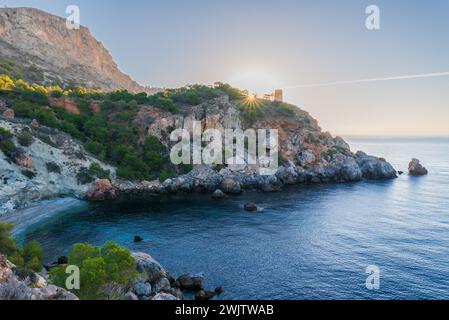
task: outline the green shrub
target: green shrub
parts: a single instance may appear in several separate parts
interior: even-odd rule
[[[35,107],[31,103],[24,101],[20,101],[16,103],[16,104],[13,108],[16,117],[21,118],[31,118],[31,115]]]
[[[100,179],[109,179],[110,177],[110,172],[111,171],[102,169],[102,167],[97,163],[95,162],[91,164],[88,171],[90,175]]]
[[[33,241],[26,243],[24,247],[23,246],[23,251],[24,267],[27,269],[32,270],[36,272],[40,272],[42,270],[44,258],[44,252],[41,246],[38,242],[33,240]]]
[[[93,182],[96,178],[103,179],[110,179],[110,172],[111,171],[102,169],[100,165],[99,164],[95,162],[91,164],[89,168],[84,168],[86,167],[81,168],[79,172],[77,174],[77,180],[79,184],[84,185]]]
[[[7,130],[1,127],[0,128],[0,141],[7,140],[11,139],[13,135]]]
[[[168,171],[164,170],[160,173],[159,177],[159,181],[162,182],[163,182],[170,178],[171,175]]]
[[[191,105],[199,105],[201,103],[201,99],[199,95],[194,91],[190,91],[186,93],[186,102]]]
[[[13,225],[0,222],[0,253],[9,257],[17,255],[17,254],[19,250],[16,240],[12,238],[12,233],[10,232],[14,229]]]
[[[97,156],[101,157],[99,158],[104,158],[106,153],[106,148],[103,144],[92,140],[88,140],[85,144],[85,146],[86,150]]]
[[[63,96],[63,92],[61,91],[52,91],[51,93],[51,97],[57,98],[61,98]]]
[[[25,169],[21,171],[22,175],[23,175],[29,179],[32,179],[36,177],[36,173],[33,171]]]
[[[31,117],[36,119],[41,124],[45,126],[56,128],[58,127],[58,122],[52,110],[48,110],[43,108],[35,108],[31,114]]]
[[[68,264],[78,266],[80,270],[80,290],[71,290],[81,299],[104,299],[106,294],[106,288],[108,284],[113,284],[122,286],[126,288],[133,284],[137,275],[136,268],[136,263],[130,252],[126,249],[112,242],[107,242],[101,249],[89,244],[75,244],[72,249],[68,259]],[[67,276],[64,271],[66,266],[60,266],[51,270],[50,275],[50,281],[55,284],[63,287]]]
[[[44,260],[44,254],[43,250],[41,246],[38,242],[34,241],[26,243],[23,249],[19,247],[15,239],[12,238],[12,234],[11,232],[14,226],[10,224],[0,223],[0,254],[6,255],[7,258],[18,267],[28,270],[38,272],[42,271],[42,264]]]
[[[34,141],[33,137],[28,131],[24,130],[22,130],[22,132],[17,137],[19,144],[25,147],[29,147],[33,142]]]
[[[47,171],[50,173],[54,173],[61,174],[61,168],[54,162],[47,162],[46,165]]]
[[[180,166],[179,164],[180,173],[182,174],[186,174],[190,172],[193,168],[193,165],[189,164],[181,164]]]
[[[94,181],[94,177],[92,177],[89,173],[88,169],[83,167],[84,168],[81,168],[77,174],[77,180],[78,184],[84,185],[90,183]]]
[[[7,158],[12,159],[14,154],[17,149],[13,142],[10,140],[2,140],[4,141],[0,141],[0,150],[4,153]]]

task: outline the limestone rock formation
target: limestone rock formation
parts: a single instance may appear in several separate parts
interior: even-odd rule
[[[24,78],[32,82],[46,82],[59,81],[65,84],[74,84],[92,88],[97,88],[105,90],[126,89],[132,92],[154,92],[154,89],[143,87],[119,70],[111,55],[100,42],[95,39],[87,28],[82,27],[78,30],[69,30],[66,26],[66,20],[61,17],[55,16],[34,8],[0,8],[0,58],[11,61],[28,71],[24,73]]]
[[[34,126],[28,121],[0,117],[0,127],[7,130],[14,136],[13,141],[19,151],[14,153],[14,162],[0,151],[0,215],[13,210],[17,207],[23,207],[31,202],[47,198],[53,198],[63,196],[74,196],[82,198],[92,187],[92,183],[80,181],[80,175],[93,163],[98,163],[102,168],[111,172],[111,178],[115,179],[115,169],[94,158],[86,152],[82,144],[68,135],[57,130],[41,126]],[[17,136],[24,130],[28,131],[33,137],[33,143],[27,148],[18,145]],[[35,176],[25,176],[22,170],[29,170]]]

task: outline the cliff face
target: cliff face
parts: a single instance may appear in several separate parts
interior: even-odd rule
[[[206,166],[196,166],[189,174],[160,183],[138,186],[138,190],[150,190],[157,193],[165,193],[199,191],[212,191],[219,189],[227,193],[239,193],[246,189],[259,189],[265,191],[276,191],[285,185],[303,183],[319,183],[359,181],[363,179],[390,179],[396,177],[396,170],[384,159],[368,155],[360,151],[353,153],[347,143],[340,137],[334,137],[328,132],[324,132],[313,117],[305,111],[293,105],[269,103],[259,106],[258,116],[250,122],[239,107],[240,102],[230,100],[226,95],[208,101],[197,106],[183,106],[184,114],[175,115],[150,106],[142,107],[135,120],[135,124],[148,135],[155,136],[169,148],[173,145],[169,138],[173,129],[182,128],[192,132],[192,121],[200,121],[203,131],[209,129],[218,129],[224,134],[224,129],[277,129],[279,136],[279,167],[276,173],[269,176],[260,174],[261,164],[230,165],[217,172]],[[133,192],[136,187],[123,184],[118,186],[119,191]]]
[[[13,136],[10,141],[16,146],[16,153],[9,157],[0,151],[0,215],[13,211],[17,206],[24,206],[34,201],[62,196],[69,196],[84,197],[85,193],[89,191],[95,178],[95,174],[89,173],[89,169],[94,162],[103,169],[110,172],[110,178],[115,179],[115,168],[109,166],[94,158],[85,151],[83,145],[68,135],[57,130],[41,126],[33,122],[0,117],[0,128],[7,129]],[[33,138],[29,146],[22,146],[18,141],[18,136],[23,132],[29,132]]]
[[[78,30],[67,30],[65,19],[31,8],[0,8],[0,59],[5,59],[21,66],[37,68],[43,77],[42,81],[50,81],[59,80],[64,83],[85,86],[91,88],[97,88],[105,90],[126,89],[132,92],[151,92],[155,90],[141,86],[119,70],[111,55],[100,42],[95,39],[87,28],[82,27]]]

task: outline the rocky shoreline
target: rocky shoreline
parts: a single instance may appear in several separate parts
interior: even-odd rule
[[[212,291],[205,289],[204,278],[200,275],[196,275],[184,274],[175,279],[170,273],[166,271],[162,265],[149,254],[138,252],[131,253],[136,262],[136,270],[140,275],[135,281],[119,299],[126,300],[185,300],[185,293],[193,295],[195,300],[204,301],[209,300],[221,294],[225,290],[221,287],[217,287]],[[24,274],[14,264],[7,260],[5,256],[0,255],[0,300],[79,300],[77,296],[63,288],[48,283],[48,271],[53,267],[67,263],[67,258],[63,257],[59,258],[57,263],[51,266],[46,266],[43,271],[38,273],[30,272]]]
[[[98,180],[92,190],[86,194],[86,199],[92,201],[99,201],[112,200],[121,196],[132,195],[142,195],[155,196],[182,193],[209,193],[217,199],[226,194],[240,194],[246,190],[259,190],[265,192],[272,192],[281,191],[284,186],[291,185],[313,183],[349,182],[360,181],[364,179],[379,180],[397,178],[397,171],[384,159],[370,156],[360,151],[353,156],[346,156],[327,166],[322,166],[307,170],[293,166],[286,167],[281,166],[275,175],[269,176],[260,175],[255,171],[248,170],[234,171],[228,168],[217,171],[208,166],[195,166],[190,173],[172,179],[168,179],[163,182],[156,180],[150,182],[146,181],[142,182]]]

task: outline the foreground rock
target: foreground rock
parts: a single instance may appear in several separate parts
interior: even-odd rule
[[[414,158],[411,161],[409,164],[409,175],[414,176],[421,176],[426,175],[428,174],[428,170],[424,167],[421,165],[419,160]]]
[[[36,274],[33,281],[28,278],[26,279],[20,279],[15,273],[15,266],[11,263],[3,256],[0,255],[0,300],[79,300],[76,296],[62,288],[52,285],[48,285],[42,277]]]
[[[136,261],[137,271],[141,273],[145,273],[149,279],[153,279],[159,277],[166,277],[167,273],[160,263],[155,260],[151,255],[140,252],[132,253],[132,255]]]
[[[164,293],[158,293],[151,299],[154,300],[169,300],[167,301],[174,300],[179,300],[176,297],[170,294]]]

